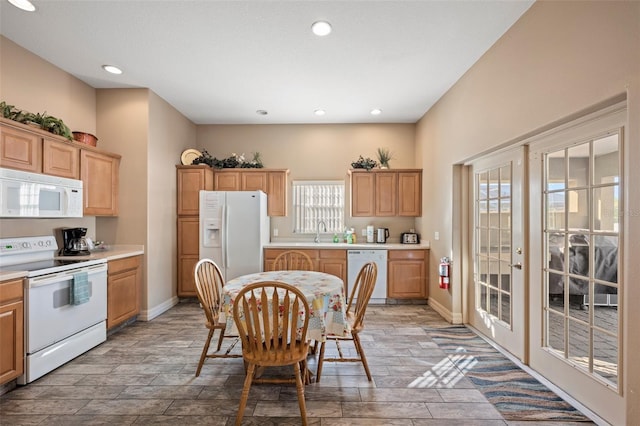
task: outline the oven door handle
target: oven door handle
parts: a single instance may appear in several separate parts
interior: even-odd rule
[[[50,274],[41,277],[29,278],[28,283],[29,288],[34,288],[43,286],[68,280],[72,280],[75,273],[82,272],[87,272],[91,275],[92,274],[108,271],[106,265],[100,264],[101,265],[96,265],[78,269],[71,271],[66,271],[58,273]]]

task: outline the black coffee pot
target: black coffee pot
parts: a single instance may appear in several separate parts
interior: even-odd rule
[[[62,228],[63,247],[60,254],[64,256],[90,255],[89,248],[86,238],[87,228],[79,227],[77,228]]]

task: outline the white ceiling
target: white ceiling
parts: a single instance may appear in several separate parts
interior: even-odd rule
[[[213,1],[32,0],[38,9],[32,13],[21,11],[4,0],[0,0],[0,34],[96,88],[137,87],[150,88],[196,124],[275,123],[412,123],[417,121],[511,26],[532,4],[533,0],[417,1]],[[328,20],[334,31],[324,38],[311,34],[310,25],[317,20]],[[104,64],[117,65],[125,71],[121,76],[109,75],[100,68]],[[368,111],[381,107],[383,114],[373,117]],[[312,113],[319,108],[326,109],[326,115],[319,117]],[[255,113],[258,109],[269,111],[265,117]]]

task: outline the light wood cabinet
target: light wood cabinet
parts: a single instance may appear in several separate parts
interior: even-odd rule
[[[190,215],[199,215],[199,190],[213,190],[213,170],[208,166],[177,166],[177,213],[179,216]]]
[[[422,171],[417,169],[401,170],[375,169],[370,171],[357,169],[349,171],[351,187],[351,217],[379,217],[404,216],[417,217],[421,216],[421,189]]]
[[[182,297],[190,297],[197,296],[194,275],[194,268],[199,259],[199,216],[191,216],[189,217],[178,217],[178,224],[178,295]]]
[[[272,248],[266,248],[264,251],[264,271],[270,271],[274,270],[273,265],[275,258],[282,252],[290,250],[294,250],[302,252],[308,255],[312,259],[314,271],[323,272],[334,275],[342,279],[346,289],[347,281],[347,251],[344,249],[306,249],[284,248],[280,249]]]
[[[0,125],[0,167],[4,167],[36,173],[42,173],[42,138],[38,133],[29,131],[28,126],[17,123],[15,126],[2,122]],[[24,127],[24,130],[18,127]]]
[[[6,383],[22,375],[24,362],[24,313],[23,290],[23,281],[19,279],[0,282],[0,384]]]
[[[393,299],[426,299],[428,296],[428,250],[388,250],[388,257],[387,284],[387,297]]]
[[[47,138],[43,138],[43,149],[42,170],[44,174],[58,176],[73,179],[80,179],[79,158],[79,154],[80,150],[77,146]]]
[[[270,216],[286,216],[287,212],[287,179],[289,170],[261,169],[216,169],[214,172],[214,190],[221,191],[248,191],[261,190],[267,194],[267,214]]]
[[[139,314],[140,310],[141,278],[141,266],[142,256],[134,256],[125,258],[108,261],[107,302],[107,328],[110,329],[130,319]]]
[[[121,156],[100,151],[81,149],[80,156],[80,176],[83,183],[83,199],[84,207],[83,211],[84,215],[95,216],[118,216],[119,169],[120,157]]]
[[[177,258],[178,269],[177,278],[177,293],[179,297],[192,297],[197,295],[193,273],[195,265],[199,259],[199,190],[214,190],[214,172],[209,166],[203,165],[177,166]]]

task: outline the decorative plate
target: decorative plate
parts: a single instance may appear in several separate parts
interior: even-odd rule
[[[182,165],[191,165],[193,161],[194,160],[202,155],[203,154],[199,151],[195,149],[186,149],[181,155],[181,159]]]

